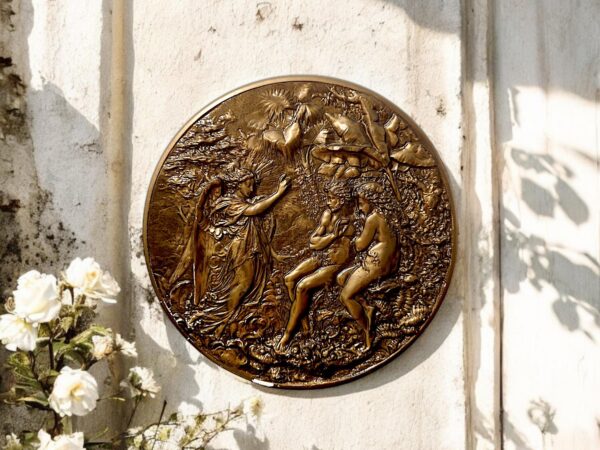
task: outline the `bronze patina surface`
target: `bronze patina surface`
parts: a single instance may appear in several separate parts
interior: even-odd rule
[[[166,150],[156,170],[146,204],[144,238],[146,256],[152,283],[166,312],[186,338],[208,358],[232,372],[262,385],[289,388],[327,387],[363,375],[398,355],[423,331],[444,299],[453,266],[455,235],[452,204],[448,184],[432,144],[408,116],[385,99],[361,87],[338,80],[319,77],[288,77],[268,80],[239,89],[207,107],[184,126]]]

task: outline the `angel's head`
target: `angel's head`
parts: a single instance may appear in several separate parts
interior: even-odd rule
[[[247,178],[242,181],[239,185],[238,187],[238,191],[242,194],[243,197],[249,197],[253,193],[255,188],[255,184],[254,177],[250,177],[252,178]]]
[[[239,167],[233,167],[226,172],[223,177],[227,183],[233,186],[236,192],[238,192],[244,198],[248,197],[254,192],[255,186],[255,174],[251,171],[247,169]]]

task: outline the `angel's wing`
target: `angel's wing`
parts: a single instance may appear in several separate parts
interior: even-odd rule
[[[214,244],[214,238],[202,225],[204,214],[206,213],[205,208],[206,199],[217,189],[221,189],[222,185],[222,181],[217,179],[208,184],[199,197],[196,211],[196,215],[193,236],[192,255],[193,267],[194,290],[193,301],[197,306],[206,293],[207,289],[209,273],[209,261],[213,254]]]

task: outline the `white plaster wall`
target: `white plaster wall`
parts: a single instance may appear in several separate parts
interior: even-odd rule
[[[401,357],[371,375],[346,385],[320,391],[293,392],[261,390],[213,365],[182,339],[148,290],[150,281],[141,255],[140,238],[145,197],[155,164],[173,135],[199,109],[227,91],[254,80],[282,74],[322,74],[350,80],[374,89],[401,106],[425,129],[447,164],[457,201],[460,206],[461,110],[461,71],[460,10],[458,1],[416,6],[409,2],[370,1],[328,2],[310,1],[296,2],[180,2],[175,9],[160,1],[136,2],[130,12],[133,56],[128,69],[132,80],[132,200],[129,218],[132,246],[134,278],[138,286],[132,321],[140,344],[142,361],[159,369],[164,392],[171,408],[195,409],[201,406],[210,410],[259,393],[267,406],[256,435],[251,427],[223,438],[221,446],[249,449],[321,449],[406,448],[457,449],[465,446],[465,413],[462,357],[461,295],[455,283],[439,313],[424,335]],[[292,27],[295,22],[303,24],[301,31]]]

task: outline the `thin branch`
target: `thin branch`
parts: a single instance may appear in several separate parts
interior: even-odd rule
[[[129,428],[130,427],[137,410],[138,407],[141,400],[141,397],[137,396],[134,401],[134,406],[131,414],[127,424],[127,428]]]
[[[152,450],[154,450],[154,447],[156,443],[158,432],[167,404],[167,402],[168,401],[164,400],[163,404],[156,429],[153,440]]]

